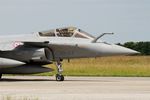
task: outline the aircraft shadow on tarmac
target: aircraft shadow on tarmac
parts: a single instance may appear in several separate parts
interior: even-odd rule
[[[40,82],[45,81],[57,81],[54,79],[20,79],[16,78],[18,79],[13,78],[15,79],[11,78],[2,78],[0,81],[1,82],[17,82],[18,81],[19,82],[24,81],[28,82],[33,81],[37,82],[35,81],[42,81]],[[64,81],[69,82],[117,82],[114,80],[115,81],[103,80],[98,80],[92,79],[94,80],[90,79],[89,80],[87,79],[67,79]]]
[[[17,82],[22,81],[54,81],[56,80],[48,79],[16,79],[8,78],[4,78],[0,80],[0,82],[14,82],[19,81]]]

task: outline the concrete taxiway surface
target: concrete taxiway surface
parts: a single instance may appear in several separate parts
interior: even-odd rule
[[[0,83],[0,99],[3,100],[10,98],[12,98],[8,100],[19,100],[23,98],[27,98],[25,100],[76,100],[150,100],[150,78],[146,78],[142,77],[143,78],[135,77],[65,77],[65,81],[61,82],[57,82],[55,81],[55,77],[37,76],[3,76],[3,78],[1,82]]]

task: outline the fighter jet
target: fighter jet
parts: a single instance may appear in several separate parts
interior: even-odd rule
[[[127,55],[135,54],[139,53],[139,52],[120,46],[114,44],[106,43],[108,42],[103,42],[100,38],[107,34],[114,34],[112,33],[104,33],[100,34],[97,38],[84,31],[78,28],[74,27],[66,27],[62,28],[59,28],[53,29],[46,31],[36,32],[29,34],[22,35],[2,36],[0,38],[0,79],[2,76],[2,74],[31,74],[47,72],[53,71],[53,69],[44,66],[44,65],[56,63],[57,70],[56,79],[58,81],[62,81],[64,80],[64,76],[62,74],[63,71],[62,66],[62,61],[65,59],[81,58],[98,57],[106,56]]]

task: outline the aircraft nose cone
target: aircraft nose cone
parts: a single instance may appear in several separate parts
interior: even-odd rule
[[[112,47],[115,48],[116,52],[120,53],[118,54],[130,55],[139,54],[140,52],[127,48],[121,46],[115,45]]]

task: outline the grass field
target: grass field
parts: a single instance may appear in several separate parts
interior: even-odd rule
[[[142,77],[146,76],[146,77],[150,76],[150,56],[121,56],[117,57],[107,57],[95,58],[77,59],[72,59],[69,64],[67,60],[64,60],[63,62],[63,66],[64,72],[62,73],[66,76],[127,76],[133,76]],[[39,75],[55,75],[56,73],[57,72],[55,71],[51,73],[45,73]],[[56,70],[56,68],[53,63],[53,65],[48,65],[51,67],[55,69]]]

